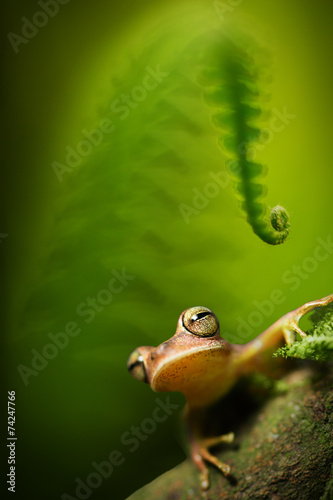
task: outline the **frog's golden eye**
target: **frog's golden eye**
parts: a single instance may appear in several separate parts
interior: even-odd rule
[[[148,382],[144,361],[144,359],[142,355],[137,348],[130,355],[128,358],[127,363],[127,368],[130,374],[139,381],[147,383]]]
[[[214,336],[219,329],[219,325],[218,320],[214,313],[209,309],[205,307],[198,306],[186,310],[183,316],[183,325],[186,329],[186,330],[195,335],[206,337]]]

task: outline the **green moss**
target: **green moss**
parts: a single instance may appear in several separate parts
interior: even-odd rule
[[[320,500],[332,500],[333,498],[333,465],[332,463],[331,472],[331,478],[329,482],[327,483],[324,494],[320,497]]]

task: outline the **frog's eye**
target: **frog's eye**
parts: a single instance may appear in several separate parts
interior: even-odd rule
[[[148,382],[147,377],[144,361],[144,359],[142,355],[137,348],[130,355],[128,358],[127,363],[127,368],[130,374],[139,381],[147,383]]]
[[[214,336],[219,329],[219,325],[218,320],[214,313],[209,309],[205,307],[198,306],[186,310],[183,316],[183,325],[186,329],[186,330],[195,335],[206,337]]]

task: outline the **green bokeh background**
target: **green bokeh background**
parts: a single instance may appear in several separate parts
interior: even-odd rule
[[[302,268],[318,244],[317,239],[332,236],[331,197],[333,174],[331,163],[332,99],[332,51],[331,4],[327,1],[246,0],[225,16],[250,30],[271,49],[273,57],[270,106],[296,115],[289,125],[268,144],[257,158],[268,164],[268,205],[280,203],[290,211],[292,228],[288,241],[278,248],[265,245],[251,231],[240,212],[230,184],[186,225],[179,211],[180,202],[191,204],[194,188],[202,189],[209,180],[209,172],[223,169],[224,159],[216,144],[216,132],[210,122],[210,111],[198,97],[198,91],[187,77],[193,69],[182,65],[181,50],[187,34],[162,37],[160,31],[176,5],[172,23],[190,28],[196,7],[193,3],[165,1],[82,2],[71,0],[44,28],[15,54],[6,36],[9,31],[20,34],[23,15],[30,19],[39,8],[35,2],[7,3],[4,34],[5,70],[5,157],[8,162],[2,185],[3,215],[0,232],[9,234],[0,247],[5,269],[3,288],[6,292],[4,348],[8,390],[17,391],[17,498],[58,499],[65,492],[75,497],[75,478],[85,479],[93,470],[91,463],[105,461],[112,450],[120,450],[126,460],[90,496],[95,499],[122,499],[186,457],[175,429],[180,410],[168,419],[132,453],[121,442],[121,436],[153,413],[156,395],[148,387],[133,380],[126,371],[126,357],[137,345],[156,345],[173,335],[180,311],[198,303],[212,308],[219,317],[223,335],[232,342],[249,340],[286,312],[311,299],[331,294],[332,256],[321,263],[293,290],[282,276],[296,264]],[[51,167],[54,161],[64,162],[67,144],[74,148],[83,138],[82,130],[95,128],[103,117],[114,121],[115,131],[60,183]],[[26,387],[16,368],[20,363],[30,367],[33,348],[40,352],[49,341],[47,334],[61,332],[68,321],[76,321],[83,331],[36,376],[31,376]],[[125,90],[130,91],[144,79],[147,65],[155,68],[157,64],[171,74],[123,121],[110,112],[110,103]],[[110,269],[123,269],[135,277],[89,325],[76,312],[77,305],[104,289],[110,278]],[[281,290],[285,300],[245,338],[237,338],[238,317],[246,320],[256,308],[252,302],[266,300],[275,288]],[[205,14],[218,21],[212,2],[202,2]],[[171,401],[184,405],[183,395],[174,394]]]

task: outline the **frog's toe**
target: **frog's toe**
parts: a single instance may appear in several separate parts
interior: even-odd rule
[[[229,465],[220,461],[217,457],[211,454],[208,450],[211,446],[214,446],[223,442],[226,443],[231,443],[234,439],[234,432],[220,436],[211,438],[192,440],[192,451],[191,456],[194,463],[198,468],[200,472],[200,481],[201,489],[204,493],[209,487],[209,473],[205,461],[215,466],[222,472],[225,477],[229,476],[231,469]]]
[[[195,465],[196,465],[200,472],[200,482],[201,490],[206,491],[209,487],[210,483],[209,482],[209,474],[208,469],[205,464],[201,453],[201,449],[198,449],[194,452],[192,452],[192,459]]]
[[[233,432],[230,432],[230,433],[211,438],[202,439],[200,442],[203,447],[208,448],[209,448],[218,444],[223,443],[232,443],[235,437]]]
[[[217,467],[226,477],[229,476],[231,469],[229,465],[222,462],[216,457],[209,452],[206,448],[202,448],[201,450],[201,454],[203,459]]]

